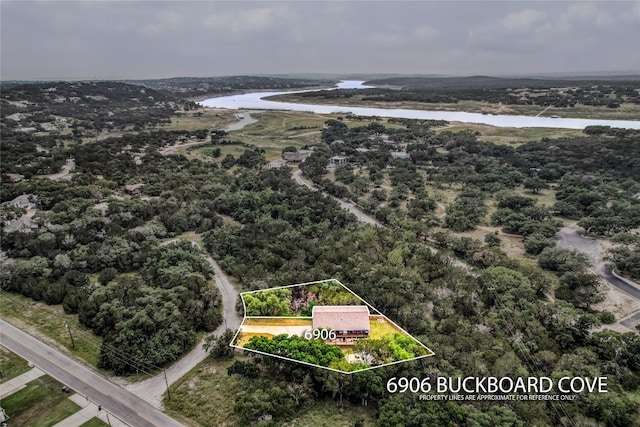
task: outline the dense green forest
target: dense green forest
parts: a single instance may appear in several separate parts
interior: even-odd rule
[[[529,426],[585,425],[626,427],[639,424],[640,334],[598,329],[612,314],[596,311],[592,305],[603,298],[602,290],[582,255],[557,247],[553,238],[562,218],[576,221],[591,233],[610,237],[616,245],[609,255],[622,272],[637,276],[640,219],[639,132],[590,127],[579,137],[524,141],[513,145],[490,144],[473,131],[449,131],[439,122],[396,119],[354,123],[342,117],[327,120],[314,145],[314,152],[300,167],[305,177],[330,194],[355,201],[386,226],[375,227],[361,223],[332,198],[294,183],[291,168],[268,169],[262,148],[247,144],[240,156],[200,158],[194,155],[161,155],[160,149],[195,137],[208,147],[222,147],[219,130],[203,127],[197,132],[158,129],[159,121],[105,139],[70,142],[53,131],[32,132],[27,140],[6,126],[3,103],[1,203],[28,194],[36,207],[30,232],[3,230],[1,244],[4,255],[0,278],[2,289],[52,304],[60,304],[103,339],[99,365],[122,375],[173,361],[196,343],[196,333],[215,329],[222,322],[219,293],[211,279],[213,272],[196,245],[170,240],[189,231],[199,234],[207,251],[244,291],[335,277],[435,352],[433,357],[348,376],[262,356],[235,361],[227,373],[245,390],[229,400],[239,424],[279,425],[292,420],[309,404],[330,399],[340,407],[367,405],[381,427],[394,425]],[[541,376],[608,376],[608,394],[578,394],[574,401],[502,402],[420,402],[417,393],[387,393],[385,383],[391,377]],[[511,257],[501,248],[501,238],[491,231],[481,240],[462,234],[483,226],[523,237],[527,256]],[[34,176],[14,183],[6,174],[30,171],[35,175],[54,172],[71,156],[77,166],[70,181]],[[38,90],[19,89],[25,98],[5,101],[46,103],[41,86]],[[349,165],[326,170],[330,157],[348,156]],[[22,215],[21,209],[2,205],[3,219]],[[553,202],[544,204],[536,196],[553,188]],[[144,183],[133,195],[124,186]],[[116,348],[132,356],[125,361]]]

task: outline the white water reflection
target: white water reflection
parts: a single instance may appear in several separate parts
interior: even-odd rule
[[[279,102],[262,99],[266,97],[288,93],[299,93],[310,92],[310,90],[303,90],[299,91],[258,92],[212,98],[199,102],[206,107],[232,109],[240,109],[285,110],[311,112],[322,114],[341,113],[345,114],[350,113],[363,116],[373,116],[416,119],[441,120],[485,124],[500,127],[539,127],[581,129],[595,125],[634,129],[640,129],[640,121],[559,118],[507,115],[500,115],[460,112],[361,107]],[[356,89],[367,88],[362,81],[344,81],[339,83],[336,89]]]

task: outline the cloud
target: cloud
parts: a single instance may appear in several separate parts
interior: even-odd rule
[[[437,30],[429,26],[423,25],[414,29],[412,34],[414,39],[418,41],[424,42],[433,40],[437,34]]]
[[[564,70],[580,67],[587,71],[620,68],[637,69],[639,62],[640,3],[623,1],[561,2],[520,1],[516,2],[470,1],[462,2],[438,1],[418,2],[340,1],[318,2],[266,1],[37,1],[0,1],[1,78],[68,77],[97,76],[112,77],[193,75],[198,76],[260,73],[313,72],[370,72],[486,74]]]
[[[496,23],[478,26],[469,29],[468,34],[468,40],[471,45],[483,47],[490,50],[502,50],[523,52],[542,47],[547,40],[552,29],[548,21],[547,15],[541,11],[530,9],[527,9],[509,14]]]

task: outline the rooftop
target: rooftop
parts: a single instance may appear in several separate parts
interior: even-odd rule
[[[313,328],[329,328],[338,331],[367,331],[370,329],[369,318],[369,310],[367,306],[363,305],[350,305],[348,306],[314,306],[312,311],[313,321]]]

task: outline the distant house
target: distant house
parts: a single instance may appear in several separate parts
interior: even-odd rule
[[[346,165],[348,162],[348,157],[342,156],[334,156],[329,159],[329,165],[333,167],[337,166]]]
[[[141,192],[141,188],[145,185],[141,183],[126,185],[125,190],[125,191],[128,195],[133,196],[139,196]]]
[[[285,152],[282,154],[282,158],[288,162],[299,163],[300,163],[306,160],[313,152],[309,150],[300,150],[296,152]]]
[[[38,196],[30,194],[24,194],[19,196],[18,196],[12,200],[7,202],[2,203],[2,205],[10,205],[21,208],[28,209],[33,209],[37,207]]]
[[[276,159],[278,160],[271,161],[269,164],[269,168],[272,169],[278,169],[283,167],[287,165],[288,162],[286,160],[282,159]]]
[[[394,159],[398,159],[403,160],[409,159],[409,154],[405,152],[391,152],[391,154]]]
[[[364,305],[350,305],[346,306],[314,306],[312,310],[312,325],[313,329],[329,329],[336,332],[335,344],[349,344],[361,338],[368,338],[370,329],[369,316],[370,315],[368,307]]]
[[[25,176],[21,174],[12,173],[8,173],[6,174],[10,181],[11,182],[17,182],[22,181],[25,177]]]

